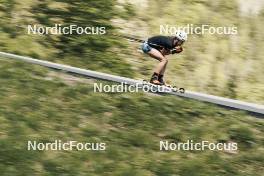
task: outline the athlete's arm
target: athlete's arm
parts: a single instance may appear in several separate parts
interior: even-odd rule
[[[171,53],[172,52],[168,49],[164,48],[161,48],[163,49],[159,51],[163,54],[161,55],[170,55]]]

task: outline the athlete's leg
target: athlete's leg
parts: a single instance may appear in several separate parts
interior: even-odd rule
[[[159,79],[161,73],[164,74],[167,63],[168,62],[166,56],[165,58],[165,54],[162,53],[156,49],[151,47],[150,47],[146,42],[142,44],[142,51],[147,54],[153,58],[157,59],[159,62],[155,69],[150,81],[150,82],[154,84],[163,85],[163,82],[160,82]]]
[[[168,63],[166,63],[161,72],[158,76],[158,81],[163,85],[167,85],[164,80],[163,78],[164,76],[164,72],[165,74],[166,68]]]
[[[152,48],[148,53],[149,57],[150,55],[151,57],[156,59],[160,61],[159,62],[155,69],[154,70],[155,73],[160,74],[163,72],[164,73],[166,66],[168,62],[168,59],[163,55],[156,49]]]
[[[164,73],[165,73],[168,62],[167,60],[167,62],[161,71],[160,75],[164,75]]]
[[[164,82],[159,80],[160,74],[163,74],[168,61],[166,57],[161,53],[157,50],[153,48],[148,52],[148,55],[152,56],[151,57],[156,59],[160,61],[159,62],[154,70],[154,73],[151,78],[150,82],[154,84],[161,85],[165,84],[164,83]]]

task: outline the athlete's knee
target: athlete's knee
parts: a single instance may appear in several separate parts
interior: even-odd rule
[[[169,60],[165,57],[162,57],[160,60],[160,62],[164,62],[167,63],[168,61]]]

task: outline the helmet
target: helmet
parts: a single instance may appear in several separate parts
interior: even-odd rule
[[[175,37],[181,41],[186,41],[187,39],[187,33],[183,31],[179,31],[181,30],[177,31],[176,30]]]

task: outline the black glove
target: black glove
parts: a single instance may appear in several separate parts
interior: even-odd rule
[[[181,46],[177,46],[179,47],[176,47],[171,50],[170,49],[171,54],[174,54],[179,53],[183,51],[183,48]]]

